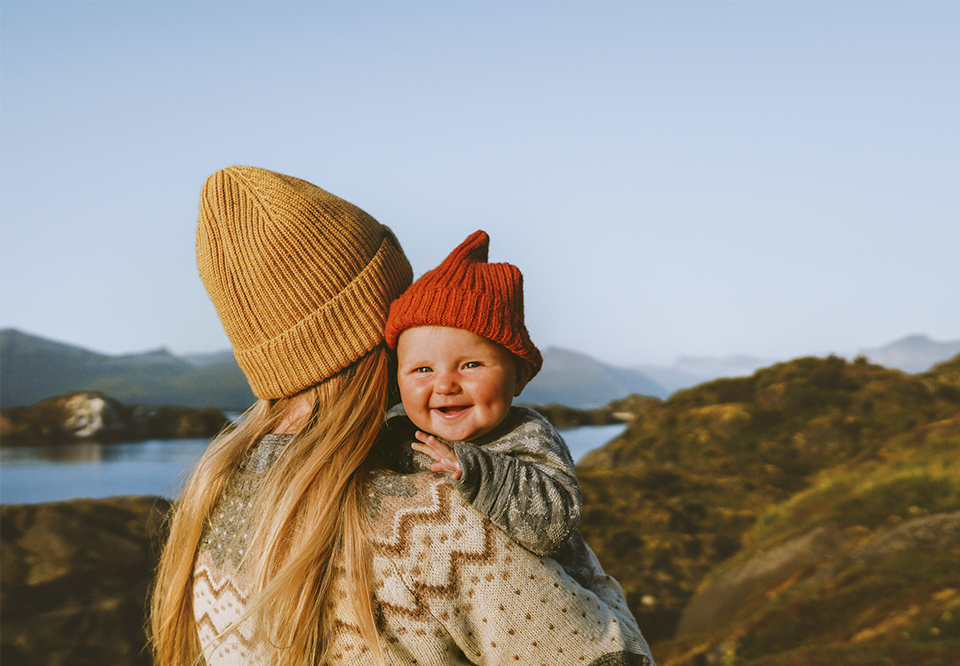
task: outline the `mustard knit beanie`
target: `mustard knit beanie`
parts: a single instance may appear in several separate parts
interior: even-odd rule
[[[201,192],[196,252],[200,274],[234,348],[235,356],[257,398],[270,399],[290,396],[328,378],[361,358],[383,340],[383,330],[390,303],[404,291],[412,279],[411,267],[393,233],[357,207],[304,180],[253,167],[232,166],[210,175]]]
[[[531,379],[542,367],[542,355],[531,340],[524,323],[523,290],[522,274],[516,266],[506,263],[488,263],[489,235],[479,229],[462,242],[438,267],[424,274],[391,306],[385,333],[388,346],[393,349],[401,332],[410,327],[433,325],[464,329],[498,343],[528,363],[532,369]]]

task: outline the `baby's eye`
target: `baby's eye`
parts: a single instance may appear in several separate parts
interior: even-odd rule
[[[482,364],[479,362],[475,361],[471,361],[464,364],[464,367],[467,369],[476,368],[481,366]]]
[[[414,373],[425,373],[433,371],[430,367],[426,366],[421,366],[423,367],[418,367],[413,370]]]

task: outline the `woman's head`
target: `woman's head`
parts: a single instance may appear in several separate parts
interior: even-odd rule
[[[200,274],[234,348],[234,353],[256,396],[265,399],[285,398],[326,380],[367,354],[383,339],[383,330],[390,304],[409,286],[413,273],[393,233],[357,207],[304,180],[253,167],[232,166],[210,175],[202,189],[197,236],[197,254]]]
[[[411,268],[393,234],[360,209],[303,180],[256,168],[233,166],[214,173],[202,188],[197,239],[199,272],[230,339],[238,362],[259,401],[239,426],[220,435],[204,454],[178,503],[162,558],[152,605],[152,641],[159,666],[190,666],[201,656],[192,610],[192,579],[197,550],[206,522],[245,455],[269,432],[296,432],[260,483],[250,517],[251,534],[243,565],[255,583],[248,610],[267,664],[321,664],[326,637],[333,620],[321,610],[333,600],[334,562],[345,568],[351,605],[364,640],[380,661],[363,524],[363,503],[370,453],[377,438],[387,400],[390,357],[382,336],[389,305],[411,283]],[[283,429],[294,420],[296,428]]]

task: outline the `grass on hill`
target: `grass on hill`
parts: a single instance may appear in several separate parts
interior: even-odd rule
[[[578,468],[586,504],[581,529],[607,571],[621,582],[647,638],[669,657],[685,646],[669,644],[682,610],[698,588],[754,554],[828,521],[849,529],[876,533],[894,516],[902,518],[960,508],[960,473],[955,462],[960,435],[952,419],[960,412],[960,357],[918,377],[872,365],[861,359],[851,363],[834,357],[800,359],[761,370],[750,377],[719,380],[680,392],[644,412],[613,442],[586,457]],[[735,663],[753,663],[771,650],[768,639],[741,640]],[[796,618],[779,618],[784,627],[795,626]]]

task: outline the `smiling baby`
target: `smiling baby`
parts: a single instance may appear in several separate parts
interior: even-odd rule
[[[535,411],[511,405],[513,400],[541,367],[543,358],[530,339],[524,324],[522,274],[513,264],[487,262],[489,236],[478,230],[457,247],[437,268],[426,273],[392,304],[386,326],[386,343],[396,350],[401,405],[387,413],[388,447],[414,469],[443,472],[470,503],[527,549],[543,556],[582,542],[576,529],[581,514],[581,495],[569,450],[557,430]]]

